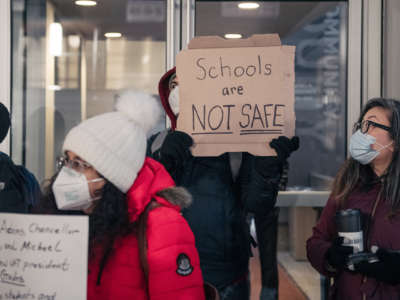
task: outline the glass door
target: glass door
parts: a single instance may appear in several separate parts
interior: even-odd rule
[[[361,59],[353,55],[361,52],[361,41],[357,37],[361,32],[361,27],[354,26],[357,22],[361,24],[361,3],[357,1],[259,1],[255,2],[235,1],[208,1],[196,0],[193,6],[194,16],[194,36],[215,35],[227,38],[247,38],[254,34],[278,33],[283,44],[296,46],[295,65],[295,92],[296,134],[300,139],[301,148],[289,158],[288,184],[286,190],[279,193],[277,205],[281,207],[278,244],[280,265],[289,273],[303,293],[310,299],[320,299],[324,292],[320,287],[320,275],[306,262],[305,249],[305,240],[311,233],[311,229],[317,218],[317,212],[311,207],[323,207],[328,198],[330,184],[347,154],[347,138],[354,119],[358,114],[361,101],[360,88],[361,70],[355,71]],[[252,261],[252,300],[258,297],[257,275],[259,271],[257,266],[258,262]],[[280,299],[288,299],[282,293]],[[354,40],[350,41],[350,30]],[[189,25],[186,32],[190,32]]]
[[[12,110],[14,119],[12,135],[12,158],[18,163],[22,163],[37,176],[40,181],[49,177],[54,173],[55,159],[61,152],[62,143],[66,133],[83,119],[112,110],[116,97],[126,89],[141,91],[158,96],[157,83],[165,70],[167,61],[167,2],[160,0],[145,1],[129,0],[101,1],[41,0],[30,1],[17,0],[11,1],[12,33]]]
[[[296,45],[295,73],[296,77],[295,90],[296,134],[300,137],[301,147],[289,160],[290,168],[288,190],[293,191],[316,191],[327,190],[330,182],[346,156],[346,143],[347,69],[348,1],[298,1],[294,2],[286,1],[271,1],[255,2],[259,6],[252,9],[239,6],[240,2],[232,1],[196,1],[196,16],[195,35],[218,35],[224,37],[239,37],[246,38],[254,34],[279,33],[283,45]]]

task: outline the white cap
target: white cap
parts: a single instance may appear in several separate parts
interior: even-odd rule
[[[162,109],[158,101],[152,96],[142,93],[127,92],[118,99],[116,107],[117,111],[96,116],[84,121],[70,130],[65,139],[63,147],[63,151],[72,151],[81,158],[90,164],[103,176],[123,192],[126,193],[133,184],[139,171],[142,167],[144,162],[146,151],[147,141],[146,132],[149,132],[162,116]]]

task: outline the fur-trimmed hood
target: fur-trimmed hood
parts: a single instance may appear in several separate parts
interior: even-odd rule
[[[185,207],[189,206],[191,202],[191,196],[183,187],[175,187],[175,183],[163,166],[156,161],[150,158],[146,158],[142,168],[139,173],[134,183],[127,193],[127,200],[129,217],[131,222],[135,222],[143,212],[152,199],[164,206],[170,207],[178,211]]]
[[[192,197],[190,193],[188,192],[186,188],[182,187],[171,187],[165,189],[158,192],[157,195],[164,198],[173,205],[178,206],[182,209],[183,208],[188,208],[192,203]]]

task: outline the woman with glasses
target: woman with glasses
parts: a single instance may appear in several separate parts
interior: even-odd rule
[[[334,278],[334,283],[331,287],[330,299],[380,299],[384,300],[393,299],[400,299],[400,102],[391,99],[377,98],[369,101],[364,108],[351,136],[349,148],[351,157],[345,162],[334,180],[331,194],[327,204],[323,211],[318,223],[314,228],[312,237],[307,241],[307,250],[308,258],[315,269],[325,276]],[[363,245],[364,252],[372,259],[366,259],[367,255],[358,262],[349,259],[355,248],[349,246],[348,240],[338,237],[335,219],[336,212],[345,209],[359,209],[362,215]]]
[[[138,99],[122,96],[117,103],[117,111],[96,116],[81,123],[69,131],[63,145],[64,156],[58,160],[59,171],[51,182],[41,205],[35,209],[37,213],[69,214],[84,213],[89,216],[89,254],[87,300],[131,299],[174,300],[204,300],[203,282],[199,259],[193,234],[184,218],[180,214],[181,207],[188,205],[191,198],[186,190],[176,187],[172,179],[161,164],[145,156],[146,148],[146,134],[161,116],[161,109],[153,97],[142,97]]]

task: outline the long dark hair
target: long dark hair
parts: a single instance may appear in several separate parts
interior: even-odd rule
[[[381,107],[389,112],[389,120],[391,124],[391,137],[393,140],[394,149],[391,163],[386,171],[385,176],[382,177],[383,184],[382,197],[391,204],[391,213],[396,213],[400,208],[400,127],[400,102],[393,99],[379,98],[375,98],[368,101],[361,113],[358,122],[361,122],[367,111],[375,107]],[[332,197],[334,197],[340,206],[344,205],[349,195],[357,185],[370,183],[374,176],[372,169],[369,165],[362,165],[357,161],[350,157],[345,162],[337,174],[333,183],[332,192]]]
[[[136,230],[137,222],[131,223],[129,219],[126,195],[110,182],[105,179],[106,182],[102,190],[102,196],[89,216],[89,256],[92,257],[95,255],[95,250],[100,250],[102,256],[100,262],[100,270],[98,276],[98,284],[100,283],[101,275],[108,258],[111,253],[115,241],[117,237],[126,235]],[[80,211],[57,210],[54,194],[52,190],[52,186],[56,178],[57,174],[46,184],[44,194],[38,206],[33,209],[33,213],[72,215],[85,215]],[[95,248],[100,246],[100,248]]]

